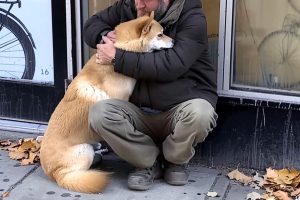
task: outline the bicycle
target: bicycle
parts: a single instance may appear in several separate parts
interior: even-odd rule
[[[300,60],[300,16],[289,14],[285,16],[281,30],[277,30],[270,33],[262,40],[258,47],[258,52],[259,52],[262,70],[262,74],[263,82],[264,86],[271,88],[293,90],[300,91],[300,77],[299,79],[300,68],[299,64]],[[300,0],[288,0],[288,2],[295,11],[300,13]]]
[[[35,69],[35,54],[34,50],[36,47],[33,39],[31,34],[21,20],[16,17],[15,15],[10,12],[13,7],[16,3],[20,9],[21,5],[21,0],[0,0],[0,4],[7,4],[9,5],[7,10],[0,8],[0,78],[11,79],[16,80],[21,79],[25,79],[32,80],[34,75]]]

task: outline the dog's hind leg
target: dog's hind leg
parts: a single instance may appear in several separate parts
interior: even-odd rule
[[[68,155],[68,163],[72,170],[88,170],[92,164],[94,157],[95,154],[93,146],[91,144],[87,144],[85,143],[83,144],[79,144],[71,147],[66,154],[67,157]]]
[[[81,144],[70,147],[67,151],[64,156],[65,160],[64,167],[59,168],[55,174],[55,178],[57,182],[60,186],[74,191],[90,193],[95,193],[99,192],[104,188],[107,183],[107,174],[103,172],[95,170],[90,170],[90,165],[91,167],[94,157],[94,151],[92,145],[88,144]]]

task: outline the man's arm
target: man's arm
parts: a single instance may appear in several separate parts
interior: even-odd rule
[[[85,23],[83,29],[83,36],[85,41],[90,47],[95,48],[97,44],[101,41],[102,37],[103,36],[104,36],[109,32],[113,30],[114,30],[115,25],[116,27],[120,22],[120,13],[122,8],[123,1],[117,1],[116,3],[109,7],[97,13],[88,19]]]
[[[197,12],[193,11],[192,14],[186,14],[182,15],[178,22],[177,30],[175,40],[175,44],[173,48],[164,50],[156,51],[152,53],[134,53],[128,52],[118,49],[117,50],[115,58],[115,71],[134,78],[152,81],[166,82],[175,80],[187,71],[200,56],[205,48],[207,48],[207,27],[206,20],[201,11]]]

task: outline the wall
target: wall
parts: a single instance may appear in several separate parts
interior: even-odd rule
[[[221,98],[218,105],[217,112],[219,116],[217,128],[209,136],[205,142],[198,146],[196,160],[210,166],[243,167],[253,169],[264,169],[268,167],[282,168],[285,167],[300,167],[300,145],[298,145],[300,141],[300,112],[299,107],[291,109],[292,105],[286,104],[277,109],[278,105],[270,106],[272,102],[261,102],[255,101],[243,102],[249,105],[241,105],[237,102],[223,103]]]

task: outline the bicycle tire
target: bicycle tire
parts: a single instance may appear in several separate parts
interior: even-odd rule
[[[263,39],[258,48],[258,52],[259,52],[262,70],[262,74],[265,86],[273,88],[274,87],[285,89],[294,87],[295,85],[299,85],[300,81],[299,75],[300,71],[300,68],[298,64],[300,61],[300,36],[293,32],[282,30],[278,30],[280,31],[275,31],[269,34]],[[274,85],[274,81],[272,81],[272,78],[276,78],[279,85]]]
[[[300,13],[300,4],[299,0],[288,0],[288,1],[293,9],[297,12]]]
[[[18,23],[17,23],[12,19],[0,13],[0,22],[3,22],[3,26],[12,32],[19,41],[23,49],[25,57],[25,66],[23,74],[20,79],[25,79],[32,80],[35,72],[35,55],[34,50],[28,35],[26,33]]]

